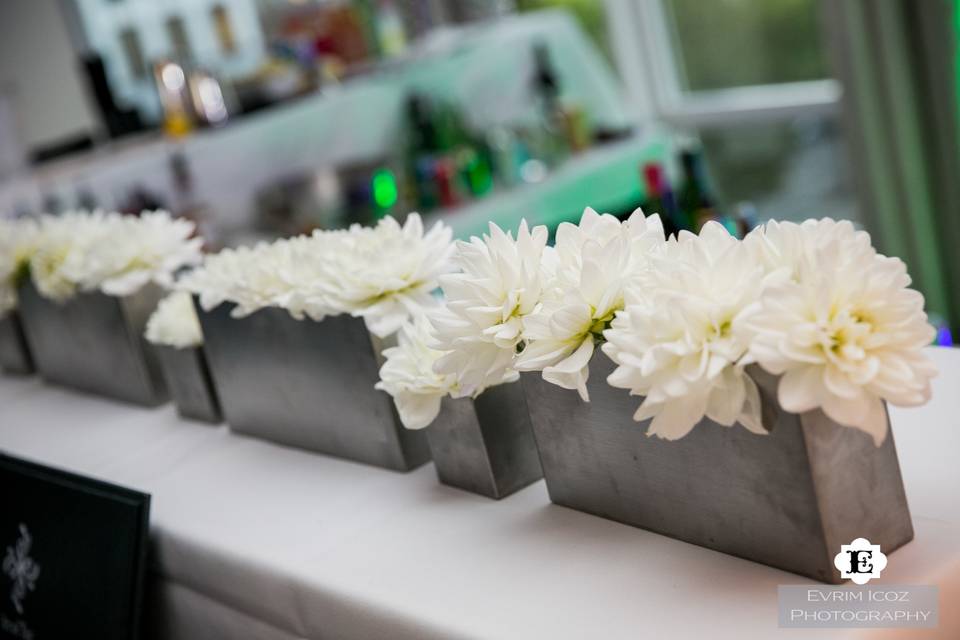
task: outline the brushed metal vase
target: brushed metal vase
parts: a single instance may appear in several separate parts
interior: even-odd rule
[[[540,479],[542,472],[523,391],[519,383],[515,382],[488,388],[476,398],[444,398],[439,416],[425,431],[438,477],[441,483],[495,499],[503,498]]]
[[[832,561],[842,545],[863,536],[889,553],[914,538],[892,433],[879,448],[861,431],[836,424],[818,409],[797,415],[780,410],[775,398],[778,379],[754,367],[749,371],[760,387],[768,436],[751,433],[738,424],[727,428],[706,419],[681,440],[671,441],[645,435],[650,421],[634,422],[632,416],[642,399],[608,385],[606,379],[616,366],[598,349],[590,363],[589,404],[580,400],[578,394],[543,381],[539,374],[521,375],[550,498],[555,503],[830,583],[843,582]]]
[[[284,308],[266,308],[240,319],[229,316],[234,305],[225,303],[208,312],[196,305],[204,336],[206,353],[225,419],[232,430],[271,441],[399,471],[410,470],[428,461],[430,456],[425,434],[403,429],[389,395],[373,388],[379,377],[379,350],[362,319],[345,315],[328,317],[321,322],[294,319]]]
[[[32,374],[34,370],[33,361],[23,331],[20,315],[17,310],[11,310],[0,319],[0,369],[8,373],[24,375]]]
[[[217,393],[210,374],[206,358],[202,347],[177,348],[163,345],[155,345],[166,384],[179,415],[184,418],[215,424],[222,422],[222,416]]]
[[[122,297],[109,296],[100,292],[80,292],[64,303],[55,302],[42,296],[29,280],[18,289],[20,311],[23,328],[37,372],[47,381],[123,401],[148,406],[156,406],[165,402],[168,398],[155,352],[143,336],[145,324],[163,294],[160,288],[152,284],[144,286],[137,293]]]

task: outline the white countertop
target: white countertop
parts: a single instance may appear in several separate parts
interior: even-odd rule
[[[158,582],[164,620],[158,634],[182,638],[727,638],[731,639],[889,637],[879,630],[777,630],[777,584],[817,584],[785,572],[551,504],[542,481],[499,502],[438,485],[432,464],[403,475],[233,435],[226,429],[178,420],[171,406],[149,411],[48,386],[36,379],[1,376],[0,385],[0,450],[152,493],[153,566],[163,580]],[[917,537],[892,555],[879,584],[937,584],[941,591],[940,631],[894,637],[960,638],[960,433],[960,350],[930,349],[941,370],[930,405],[890,413]]]

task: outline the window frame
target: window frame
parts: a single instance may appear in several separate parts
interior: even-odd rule
[[[839,112],[842,89],[838,80],[829,79],[746,86],[715,90],[686,91],[681,87],[682,69],[677,59],[671,32],[673,28],[662,0],[604,0],[613,55],[626,89],[637,115],[657,118],[672,124],[691,127],[706,127],[757,121],[785,120],[799,115],[822,114],[835,114]]]

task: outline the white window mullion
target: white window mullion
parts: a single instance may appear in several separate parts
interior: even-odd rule
[[[695,127],[788,118],[803,114],[833,113],[838,109],[842,86],[836,81],[831,79],[752,86],[706,91],[685,91],[681,83],[683,71],[671,37],[673,27],[663,0],[606,0],[608,23],[615,58],[623,80],[636,111],[640,116],[655,117],[677,125]]]
[[[702,126],[776,120],[802,115],[832,114],[838,112],[842,86],[834,79],[767,85],[698,92],[689,94],[678,104],[660,115],[665,121],[681,125]]]

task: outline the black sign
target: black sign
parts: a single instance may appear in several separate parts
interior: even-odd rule
[[[65,638],[128,639],[137,638],[145,571],[150,495],[0,454],[0,631],[0,639],[35,640],[57,640]]]

